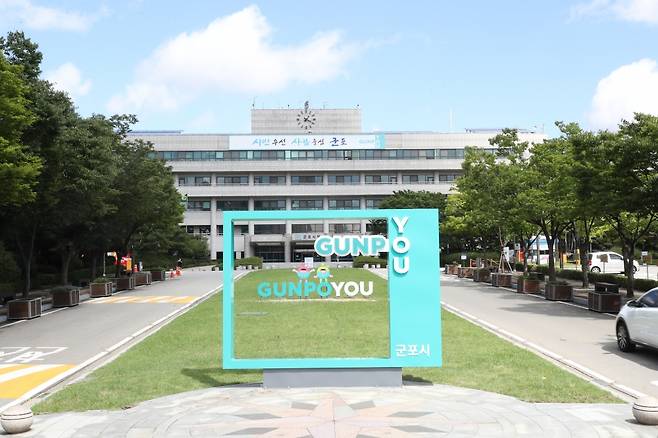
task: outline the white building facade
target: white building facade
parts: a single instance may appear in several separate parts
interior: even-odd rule
[[[488,140],[500,132],[493,130],[476,130],[463,133],[413,132],[361,132],[361,109],[313,109],[307,105],[300,109],[251,109],[252,129],[250,134],[185,134],[179,131],[135,132],[130,136],[152,142],[158,156],[166,160],[175,175],[176,185],[182,196],[188,197],[183,225],[189,233],[205,235],[208,239],[211,258],[221,260],[225,236],[223,230],[223,210],[306,210],[375,209],[384,198],[400,190],[424,190],[447,194],[460,174],[465,147],[474,147],[494,151]],[[360,234],[369,230],[369,221],[324,220],[320,221],[288,221],[246,222],[236,224],[233,238],[236,257],[260,256],[267,262],[297,262],[314,255],[313,242],[319,234]],[[523,131],[518,134],[521,141],[541,142],[546,136],[542,133]]]

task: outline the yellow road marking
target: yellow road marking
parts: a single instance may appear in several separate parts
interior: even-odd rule
[[[0,398],[17,398],[34,388],[54,377],[74,367],[74,365],[66,364],[42,365],[37,365],[22,364],[18,365],[0,366]]]
[[[122,304],[126,303],[133,304],[156,303],[162,303],[185,304],[193,301],[198,297],[192,296],[117,296],[115,297],[111,297],[90,301],[94,304]]]

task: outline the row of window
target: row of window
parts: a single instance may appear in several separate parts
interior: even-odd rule
[[[329,234],[361,234],[361,223],[329,223]],[[269,234],[285,234],[285,224],[254,224],[254,234],[258,235]],[[292,224],[292,233],[323,233],[323,224]],[[211,225],[196,225],[194,226],[185,226],[186,233],[195,234],[210,235]],[[234,225],[234,234],[248,234],[248,225]],[[223,235],[223,225],[216,225],[217,235]]]
[[[154,155],[167,161],[230,161],[253,160],[263,161],[280,160],[381,160],[414,159],[422,160],[429,159],[464,159],[464,148],[459,149],[376,149],[354,150],[287,150],[265,151],[156,151]],[[495,148],[487,148],[483,151],[494,153]]]
[[[314,198],[310,199],[291,199],[291,210],[320,210],[324,209],[323,198]],[[328,199],[328,209],[332,210],[353,209],[357,209],[361,208],[359,198],[338,198],[338,199]],[[249,204],[247,200],[218,200],[216,206],[218,210],[225,211],[249,211]],[[254,210],[262,211],[271,210],[286,210],[286,203],[285,199],[254,200]],[[187,200],[187,211],[211,211],[211,200]],[[365,209],[377,209],[383,199],[366,199]]]
[[[361,178],[359,174],[350,174],[346,175],[328,175],[328,185],[351,185],[360,184]],[[324,185],[324,179],[322,175],[291,175],[290,180],[292,185]],[[435,175],[432,173],[428,174],[406,174],[402,175],[402,183],[407,184],[433,184],[435,181]],[[180,176],[178,179],[179,186],[211,186],[211,176]],[[254,176],[254,185],[286,185],[286,176],[282,175],[261,175],[259,176]],[[249,185],[249,179],[248,175],[236,175],[234,176],[216,176],[216,185]],[[364,175],[364,182],[367,184],[397,184],[398,180],[397,175]],[[453,181],[457,175],[453,174],[440,174],[438,181]]]

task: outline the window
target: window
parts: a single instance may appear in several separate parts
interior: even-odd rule
[[[639,302],[647,307],[651,307],[654,308],[658,307],[658,290],[654,290],[644,295],[639,301]]]
[[[381,203],[383,199],[366,199],[366,208],[369,209],[377,209]]]
[[[248,200],[217,200],[217,209],[224,211],[248,211]]]
[[[248,175],[240,175],[238,176],[219,176],[215,179],[218,185],[248,185]]]
[[[365,175],[365,184],[397,184],[397,176],[393,175]]]
[[[216,228],[216,234],[219,236],[223,235],[223,225],[217,225]]]
[[[323,175],[291,175],[291,185],[319,185],[323,184]]]
[[[292,233],[319,233],[323,232],[323,224],[292,224]]]
[[[234,225],[233,227],[234,235],[248,234],[249,232],[249,228],[247,224],[243,224],[239,225]]]
[[[290,160],[319,160],[323,159],[323,150],[290,150]]]
[[[322,199],[293,199],[291,202],[291,210],[323,210],[323,203]]]
[[[259,175],[254,177],[254,185],[286,185],[286,177],[283,175]]]
[[[458,178],[458,175],[454,174],[440,174],[439,177],[439,181],[442,182],[451,182]]]
[[[210,211],[211,207],[210,201],[208,200],[188,200],[187,203],[187,210],[190,211]]]
[[[623,260],[622,256],[615,254],[611,253],[610,252],[609,257],[610,260],[623,261]]]
[[[328,175],[328,185],[354,185],[360,183],[360,175],[356,174],[351,175]]]
[[[335,224],[329,224],[329,232],[332,234],[359,234],[361,231],[361,227],[360,223],[339,223]]]
[[[198,227],[199,229],[199,234],[205,235],[209,235],[210,233],[210,229],[211,229],[210,225],[202,225]]]
[[[360,209],[360,200],[357,198],[349,198],[347,199],[329,199],[329,209],[332,210],[355,209]]]
[[[285,234],[285,224],[256,224],[254,227],[254,234]]]
[[[402,182],[408,184],[430,184],[434,182],[434,174],[421,174],[419,175],[402,175]]]
[[[254,202],[254,210],[286,210],[286,204],[285,200],[258,200]]]
[[[211,177],[209,176],[198,176],[194,177],[194,185],[197,186],[210,186],[211,184]]]
[[[262,258],[264,262],[284,262],[284,248],[282,245],[274,246],[266,246],[260,245],[255,247],[255,255]]]

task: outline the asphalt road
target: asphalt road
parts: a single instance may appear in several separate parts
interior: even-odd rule
[[[99,298],[86,301],[75,307],[58,310],[33,320],[0,326],[0,412],[9,404],[32,393],[62,376],[76,371],[83,364],[96,360],[129,343],[173,313],[194,302],[222,285],[223,277],[221,272],[212,271],[188,270],[180,277],[127,291],[107,298]]]
[[[482,285],[469,279],[459,279],[453,276],[443,275],[441,283],[442,302],[471,315],[482,321],[528,341],[537,346],[583,366],[611,380],[616,387],[620,385],[641,393],[658,397],[658,351],[640,347],[633,353],[622,353],[617,349],[615,334],[615,318],[610,315],[597,313],[568,304],[546,301],[540,297],[530,296],[515,293],[510,290]]]

